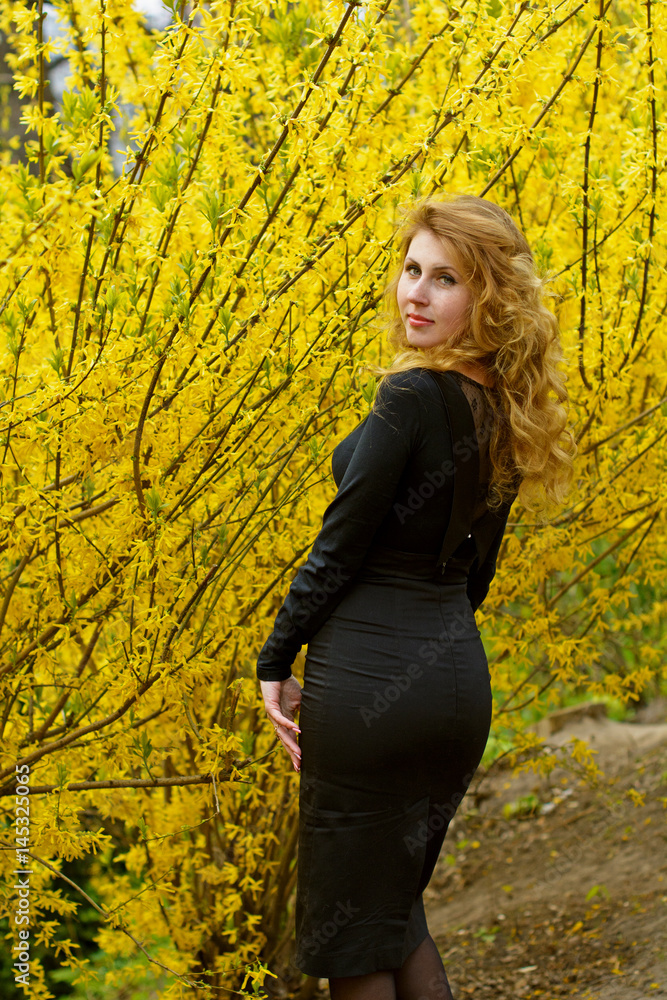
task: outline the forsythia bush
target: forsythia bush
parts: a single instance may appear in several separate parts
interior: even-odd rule
[[[125,983],[160,983],[160,996],[253,994],[267,967],[288,977],[297,784],[261,713],[253,662],[295,568],[308,549],[332,491],[328,461],[333,444],[366,413],[373,384],[363,365],[388,358],[379,318],[400,207],[417,196],[450,191],[484,194],[506,207],[523,227],[551,286],[566,345],[579,455],[571,504],[543,524],[516,508],[484,619],[496,694],[497,722],[527,748],[522,709],[555,704],[568,689],[628,701],[652,687],[663,668],[665,455],[667,260],[663,217],[666,7],[651,0],[484,0],[342,3],[242,0],[174,1],[168,29],[148,32],[129,0],[55,0],[63,36],[45,41],[40,1],[6,0],[0,25],[11,46],[15,86],[25,101],[25,160],[0,164],[0,494],[2,581],[0,590],[2,857],[7,950],[16,939],[13,815],[17,764],[30,772],[31,963],[29,997],[53,996],[36,948],[82,979],[99,975],[118,993]],[[106,965],[93,968],[64,929],[83,900],[59,875],[87,858]],[[46,61],[67,54],[71,73],[61,105],[50,104],[44,84]],[[110,138],[126,153],[120,169],[110,153]]]

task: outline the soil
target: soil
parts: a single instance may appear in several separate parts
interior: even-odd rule
[[[456,1000],[562,1000],[667,1000],[667,705],[652,706],[650,715],[631,723],[612,722],[599,705],[580,706],[542,720],[541,733],[562,757],[564,765],[546,776],[493,769],[474,783],[452,824],[425,899],[430,930],[440,949]],[[587,740],[605,779],[588,780],[567,752],[573,737]],[[317,998],[329,997],[324,979],[306,991]]]

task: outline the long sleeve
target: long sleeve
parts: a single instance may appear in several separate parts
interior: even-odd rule
[[[325,512],[321,529],[306,563],[300,568],[277,615],[274,628],[259,655],[257,674],[261,680],[283,680],[290,676],[292,663],[298,651],[321,627],[348,591],[361,567],[378,528],[394,503],[397,488],[423,426],[424,404],[418,387],[423,376],[414,371],[393,375],[382,382],[373,409],[364,423],[355,449],[336,496]]]

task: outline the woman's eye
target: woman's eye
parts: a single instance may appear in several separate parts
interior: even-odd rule
[[[451,275],[447,274],[440,275],[440,280],[446,285],[452,285],[456,284],[455,279]]]
[[[411,264],[406,266],[406,272],[413,275],[419,275],[420,271],[417,265]]]

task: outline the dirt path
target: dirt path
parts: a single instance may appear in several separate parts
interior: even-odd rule
[[[589,1000],[640,1000],[667,997],[667,725],[642,726],[611,722],[599,717],[572,720],[549,740],[556,746],[576,734],[598,749],[597,759],[608,780],[595,790],[564,769],[546,779],[528,775],[495,774],[481,783],[479,800],[457,817],[448,836],[450,855],[444,849],[426,898],[430,927],[442,952],[456,999],[511,1000],[578,998]],[[643,794],[644,805],[634,805],[626,791],[632,786]]]

